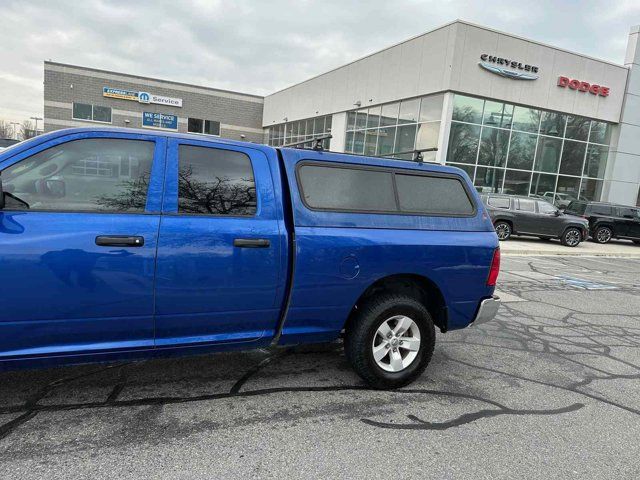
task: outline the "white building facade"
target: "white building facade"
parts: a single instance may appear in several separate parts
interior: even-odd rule
[[[458,166],[468,173],[480,191],[541,195],[555,193],[577,198],[608,201],[630,205],[640,204],[640,62],[639,27],[632,27],[624,66],[607,62],[461,21],[456,21],[265,97],[262,123],[270,145],[279,145],[300,141],[331,132],[330,149],[366,155],[395,155],[406,159],[413,155],[400,152],[434,148],[438,150],[425,153],[426,160]]]

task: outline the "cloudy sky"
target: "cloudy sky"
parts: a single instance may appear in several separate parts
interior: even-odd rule
[[[501,0],[497,1],[445,0],[379,0],[355,1],[343,0],[299,1],[263,0],[182,0],[152,1],[64,0],[48,1],[0,0],[0,120],[21,121],[33,115],[43,115],[43,59],[258,94],[267,94],[362,56],[459,18],[617,63],[623,63],[629,27],[640,23],[640,0],[588,1],[552,0]]]

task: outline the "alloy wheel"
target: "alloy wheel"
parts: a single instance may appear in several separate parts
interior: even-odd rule
[[[415,321],[408,317],[403,315],[396,315],[382,322],[373,338],[372,349],[373,357],[377,365],[385,371],[395,373],[403,370],[413,363],[417,356],[420,348],[421,338],[419,328]]]

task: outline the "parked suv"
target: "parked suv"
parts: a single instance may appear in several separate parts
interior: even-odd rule
[[[516,196],[500,194],[482,195],[484,202],[493,222],[499,240],[507,240],[512,235],[525,235],[536,236],[543,239],[559,238],[564,246],[575,247],[582,241],[587,239],[588,233],[588,222],[580,217],[563,213],[555,206],[544,200],[531,198],[523,196]]]
[[[602,243],[607,243],[612,239],[631,239],[635,244],[640,244],[640,208],[601,202],[572,201],[564,212],[580,216],[588,220],[590,235],[595,242]]]

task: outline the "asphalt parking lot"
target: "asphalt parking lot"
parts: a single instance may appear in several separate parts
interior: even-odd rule
[[[368,391],[348,367],[340,343],[305,348],[225,354],[197,358],[0,373],[0,479],[61,478],[403,478],[640,478],[640,259],[623,258],[506,256],[498,287],[505,301],[496,320],[485,325],[438,336],[433,362],[419,381],[397,392]]]

